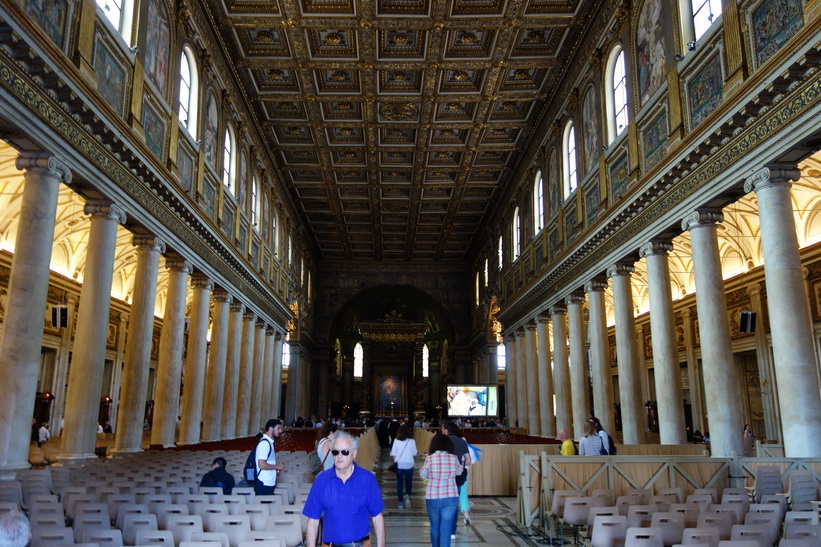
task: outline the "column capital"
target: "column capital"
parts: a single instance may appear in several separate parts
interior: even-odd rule
[[[566,306],[562,303],[557,303],[550,307],[550,314],[553,315],[562,315],[566,314],[567,310]]]
[[[166,245],[164,241],[157,236],[149,235],[135,235],[132,240],[132,244],[136,247],[144,247],[150,251],[152,250],[159,253],[165,253],[166,249]]]
[[[645,258],[652,255],[665,255],[673,250],[673,246],[671,242],[667,240],[652,240],[642,245],[639,249],[639,253],[640,257]]]
[[[275,330],[273,327],[269,326],[266,329],[266,336],[274,336]]]
[[[790,187],[790,181],[796,181],[801,177],[801,173],[794,163],[773,163],[766,165],[760,169],[754,172],[751,176],[747,178],[744,184],[744,190],[748,193],[753,191],[757,192],[760,189],[777,185]]]
[[[606,274],[608,278],[623,276],[629,277],[631,274],[635,272],[635,268],[633,264],[623,263],[616,263],[607,268]]]
[[[46,153],[41,152],[39,153],[22,153],[16,160],[15,165],[18,170],[43,169],[50,171],[56,176],[68,184],[72,179],[72,175],[71,171],[67,165],[57,158]]]
[[[198,276],[196,275],[191,277],[191,284],[192,288],[196,289],[200,289],[208,291],[212,291],[214,289],[214,285],[213,281],[208,278],[204,276]]]
[[[115,220],[120,224],[125,224],[127,217],[124,209],[117,205],[109,201],[88,201],[84,207],[84,213],[96,217],[107,217],[111,220]]]
[[[544,315],[540,315],[536,317],[536,320],[538,324],[545,324],[549,322],[549,317],[548,317]]]
[[[565,301],[568,306],[572,304],[576,304],[578,305],[583,303],[585,299],[585,296],[581,294],[571,294],[566,297]]]
[[[262,329],[266,328],[266,324],[264,320],[260,318],[258,318],[255,324],[255,327],[258,329]]]
[[[217,288],[212,293],[212,299],[216,301],[230,304],[233,300],[233,298],[227,290],[221,288]]]
[[[190,274],[192,271],[192,267],[190,263],[184,259],[178,258],[165,258],[165,267],[170,270],[172,270],[183,273]]]
[[[243,321],[255,321],[256,317],[256,313],[249,311],[247,311],[243,313]]]
[[[506,336],[505,339],[507,343],[514,343],[515,341],[515,333],[511,333]]]
[[[231,313],[244,313],[245,307],[243,303],[237,299],[234,299],[231,303],[229,308]]]
[[[528,331],[536,331],[537,329],[537,328],[536,324],[532,323],[529,323],[525,325],[525,327],[527,330]]]
[[[750,285],[746,288],[746,290],[747,294],[751,296],[755,296],[760,294],[762,289],[761,285],[758,283],[754,283]]]
[[[699,209],[684,217],[681,225],[683,230],[690,230],[703,227],[713,227],[718,223],[723,222],[724,218],[721,211],[714,209]]]
[[[594,279],[586,283],[584,287],[586,293],[594,292],[599,291],[603,291],[609,287],[607,281],[603,280]]]
[[[515,332],[515,336],[518,338],[523,337],[525,336],[525,332],[524,329],[520,329]]]
[[[690,308],[688,307],[684,307],[686,308],[681,309],[679,313],[682,318],[688,318],[690,317],[692,313]]]
[[[275,336],[275,340],[278,342],[282,340],[283,338],[283,337],[282,333],[278,332],[276,332]]]

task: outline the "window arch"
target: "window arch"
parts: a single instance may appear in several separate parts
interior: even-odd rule
[[[545,225],[544,185],[544,182],[541,169],[539,170],[535,176],[533,192],[534,224],[534,234],[538,233]]]
[[[484,286],[488,288],[489,280],[489,260],[486,258],[484,262]]]
[[[480,275],[481,275],[479,271],[477,271],[475,277],[475,306],[478,307],[480,303],[480,282],[481,284]]]
[[[362,345],[358,342],[354,349],[354,378],[362,378],[363,374],[364,362],[364,351]]]
[[[252,176],[251,191],[251,222],[255,229],[260,232],[262,231],[262,227],[258,225],[259,223],[259,213],[261,210],[261,200],[262,196],[259,190],[258,180],[256,175]]]
[[[512,230],[512,239],[513,261],[517,260],[521,252],[521,244],[520,219],[519,208],[517,207],[514,211],[513,218],[511,226]]]
[[[133,13],[134,11],[133,0],[96,0],[97,6],[100,7],[106,20],[110,23],[120,36],[130,45],[130,37],[133,20]]]
[[[501,271],[503,267],[504,263],[503,244],[503,238],[501,235],[498,240],[498,269]]]
[[[282,348],[282,368],[287,370],[290,365],[290,350],[291,350],[289,342],[290,334],[287,334],[285,341]]]
[[[192,138],[196,138],[197,131],[197,127],[199,84],[198,73],[195,54],[187,44],[183,49],[180,62],[179,101],[179,108],[178,117],[181,124],[187,131]]]
[[[497,356],[496,354],[497,361],[497,368],[502,370],[506,369],[506,349],[504,343],[497,343]]]
[[[279,234],[278,229],[278,221],[279,219],[278,212],[274,206],[273,214],[271,216],[271,247],[273,251],[275,258],[280,258],[279,240],[278,238]]]
[[[627,83],[625,53],[619,44],[612,50],[607,67],[607,81],[609,85],[606,98],[608,133],[608,144],[612,143],[627,127],[629,120],[627,105]]]
[[[223,167],[222,180],[225,188],[230,192],[234,193],[236,173],[235,164],[235,141],[232,128],[229,125],[226,129],[224,139],[223,162]]]
[[[427,344],[424,344],[422,350],[422,375],[425,379],[429,377],[429,349]]]
[[[564,159],[563,163],[564,185],[564,191],[563,198],[567,199],[572,192],[576,190],[578,184],[577,177],[577,159],[575,129],[572,120],[565,127],[563,142],[563,153]]]
[[[692,22],[692,32],[693,40],[699,40],[713,24],[722,13],[722,4],[721,0],[690,0],[689,4],[692,14],[691,20]]]

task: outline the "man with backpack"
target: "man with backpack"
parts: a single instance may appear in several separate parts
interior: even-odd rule
[[[281,420],[275,419],[271,419],[266,423],[264,434],[257,444],[255,451],[256,473],[256,479],[254,482],[255,495],[270,495],[274,493],[276,483],[277,475],[284,468],[283,464],[277,464],[274,448],[274,440],[279,437],[282,433],[283,428]]]

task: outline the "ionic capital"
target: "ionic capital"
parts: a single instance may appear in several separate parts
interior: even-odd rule
[[[250,311],[246,311],[243,315],[243,321],[248,322],[254,322],[256,319],[256,315],[255,313]]]
[[[652,240],[639,247],[639,253],[640,257],[645,258],[652,255],[665,255],[673,250],[673,246],[671,242],[666,240]]]
[[[270,326],[266,328],[266,336],[274,336],[275,330],[273,327]]]
[[[624,276],[628,277],[635,272],[635,268],[633,264],[620,263],[616,263],[607,268],[606,274],[608,278]]]
[[[107,201],[88,201],[84,207],[84,213],[93,217],[101,218],[105,218],[116,221],[119,224],[125,224],[127,217],[124,209],[114,203]]]
[[[758,283],[754,283],[750,285],[749,285],[746,290],[747,294],[751,296],[755,296],[760,295],[762,288],[760,284]]]
[[[193,289],[198,290],[211,291],[214,289],[214,285],[213,281],[208,278],[204,276],[192,276],[191,281],[191,285]]]
[[[233,313],[244,313],[245,307],[243,303],[237,299],[235,299],[231,302],[230,307],[230,311]]]
[[[699,209],[685,216],[681,225],[683,230],[692,230],[697,228],[710,227],[714,227],[718,223],[723,222],[724,218],[722,213],[718,210],[712,209]]]
[[[788,163],[783,164],[779,163],[768,164],[752,174],[744,183],[744,189],[747,193],[774,186],[785,186],[789,188],[791,186],[790,181],[797,181],[801,176],[801,172],[794,164]]]
[[[283,338],[283,337],[282,333],[278,332],[276,332],[275,337],[275,341],[277,342],[281,342]]]
[[[132,245],[139,248],[138,250],[142,250],[153,251],[159,253],[165,253],[166,249],[166,245],[164,241],[158,237],[154,236],[138,235],[132,239]]]
[[[49,171],[54,176],[68,184],[72,179],[72,175],[70,170],[67,165],[57,158],[46,153],[26,153],[20,155],[16,160],[15,165],[18,170],[22,170],[41,169]]]
[[[519,329],[521,330],[516,331],[515,335],[517,338],[521,338],[525,336],[525,333],[524,329]]]
[[[266,328],[266,324],[265,321],[260,318],[258,318],[255,324],[256,329],[264,329]]]
[[[565,301],[568,306],[573,305],[582,305],[585,299],[584,295],[580,294],[572,294],[566,297]]]
[[[567,313],[567,309],[565,305],[561,303],[557,303],[550,307],[550,312],[551,316],[558,315],[563,315]]]
[[[525,325],[525,329],[528,331],[534,332],[537,330],[537,326],[533,323],[527,323],[529,324]]]
[[[549,322],[549,318],[545,315],[540,315],[536,317],[536,320],[538,324],[546,324]]]
[[[217,302],[227,303],[229,304],[233,301],[233,297],[224,289],[219,288],[213,291],[212,295],[212,299]]]
[[[591,280],[585,284],[584,289],[586,293],[606,290],[608,287],[608,283],[603,280]]]
[[[515,343],[516,339],[515,338],[515,333],[512,333],[508,335],[505,337],[506,343]]]
[[[165,263],[165,267],[170,270],[182,273],[189,274],[192,272],[192,268],[191,264],[187,261],[183,259],[177,258],[166,258]]]

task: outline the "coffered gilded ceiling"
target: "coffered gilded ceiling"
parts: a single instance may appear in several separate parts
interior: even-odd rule
[[[541,0],[504,2],[499,0],[379,0],[372,2],[341,0],[205,0],[279,168],[279,175],[302,211],[302,220],[321,260],[463,260],[480,239],[495,203],[499,201],[519,162],[527,161],[522,152],[532,145],[549,100],[598,3],[592,0]]]

